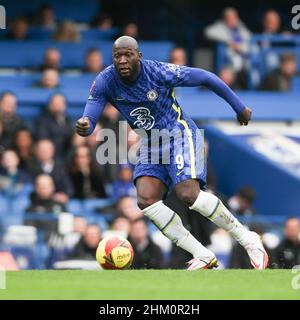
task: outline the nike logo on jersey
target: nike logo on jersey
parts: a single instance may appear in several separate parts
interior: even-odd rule
[[[176,176],[179,176],[184,170],[184,169],[176,173]]]
[[[125,100],[125,99],[121,97],[117,97],[116,99],[117,101],[121,101]]]

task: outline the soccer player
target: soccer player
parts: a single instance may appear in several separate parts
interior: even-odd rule
[[[205,162],[198,154],[199,146],[195,145],[197,128],[196,124],[181,109],[176,100],[174,93],[174,87],[185,86],[190,87],[203,85],[227,101],[236,113],[238,122],[242,125],[247,125],[251,118],[251,109],[247,108],[230,88],[214,74],[201,69],[142,59],[142,55],[139,50],[137,41],[133,37],[123,36],[116,40],[113,46],[113,64],[108,67],[97,76],[91,88],[89,97],[82,117],[77,121],[76,126],[77,133],[82,136],[87,136],[91,134],[106,103],[109,102],[117,108],[133,129],[142,128],[148,132],[152,129],[163,129],[185,131],[188,137],[188,146],[184,148],[184,154],[175,154],[169,164],[151,164],[138,161],[134,170],[134,181],[137,189],[138,205],[149,219],[175,244],[193,255],[193,259],[188,262],[188,270],[206,269],[216,267],[217,260],[213,252],[207,249],[191,235],[189,231],[185,229],[179,216],[162,202],[164,196],[169,189],[174,188],[179,199],[185,203],[190,209],[195,210],[209,219],[219,227],[225,230],[244,247],[248,254],[253,267],[257,269],[265,269],[268,264],[268,256],[257,234],[249,231],[238,221],[216,196],[203,190],[206,176],[205,165],[202,164],[203,170],[196,170],[199,166],[199,161]]]

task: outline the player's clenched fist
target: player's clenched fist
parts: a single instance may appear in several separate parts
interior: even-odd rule
[[[90,123],[88,118],[87,117],[83,117],[83,118],[78,119],[76,123],[76,132],[81,136],[88,136],[90,127]]]
[[[246,107],[243,111],[237,114],[237,120],[240,124],[241,125],[248,125],[248,123],[251,119],[252,111],[250,108]]]

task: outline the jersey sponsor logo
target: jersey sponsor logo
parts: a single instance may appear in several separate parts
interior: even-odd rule
[[[153,90],[149,90],[151,91],[148,91],[147,96],[148,100],[151,101],[155,101],[157,99],[158,95],[157,91]]]
[[[136,117],[137,120],[134,123],[135,126],[141,129],[149,130],[154,126],[155,122],[155,121],[154,117],[150,114],[150,110],[144,107],[140,107],[133,110],[130,113],[131,116]]]

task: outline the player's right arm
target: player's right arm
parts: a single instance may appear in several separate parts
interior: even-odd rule
[[[86,137],[92,133],[101,114],[105,106],[107,101],[105,95],[105,83],[103,78],[100,73],[92,84],[89,95],[83,114],[81,118],[77,120],[76,125],[76,132],[81,136]]]

